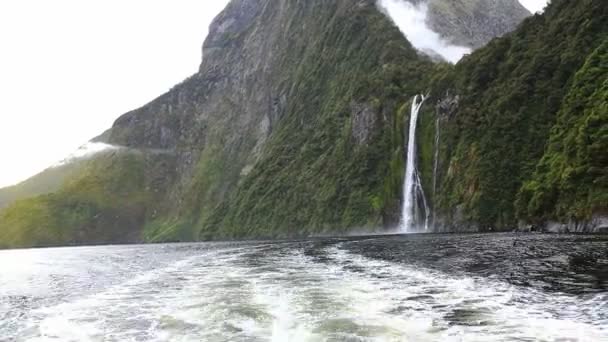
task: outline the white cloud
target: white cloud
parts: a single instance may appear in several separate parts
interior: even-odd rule
[[[228,0],[203,1],[199,0],[103,0],[21,0],[0,2],[0,187],[20,181],[64,158],[85,142],[110,127],[118,116],[144,104],[196,72],[201,60],[201,47],[211,20],[227,5]]]
[[[522,5],[527,8],[530,12],[535,13],[543,10],[546,5],[551,1],[549,0],[519,0]]]
[[[88,142],[81,146],[75,151],[59,162],[51,166],[54,167],[58,167],[69,163],[74,161],[79,160],[85,159],[91,157],[96,154],[106,151],[115,150],[119,149],[120,147],[103,143],[97,142]]]
[[[423,52],[430,50],[438,54],[448,61],[455,63],[461,59],[466,54],[472,51],[467,47],[451,45],[438,34],[429,28],[426,23],[427,14],[428,8],[426,3],[421,3],[417,5],[401,0],[380,0],[379,4],[392,19],[414,47]]]

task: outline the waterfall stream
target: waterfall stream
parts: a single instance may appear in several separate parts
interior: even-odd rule
[[[441,117],[438,115],[436,120],[435,127],[435,141],[434,150],[435,148],[434,154],[433,177],[433,187],[432,191],[433,205],[435,208],[437,196],[437,183],[439,159],[439,153],[440,133],[441,135],[440,126],[440,121]],[[436,212],[434,209],[433,214],[432,223],[435,230],[436,227]]]
[[[416,219],[420,216],[417,215],[418,207],[418,194],[420,194],[423,202],[426,220],[424,228],[428,230],[428,220],[429,212],[417,169],[416,134],[417,123],[420,110],[426,99],[424,95],[416,95],[413,100],[411,108],[408,142],[407,147],[406,166],[403,192],[404,194],[400,230],[403,232],[410,232],[416,229],[418,223]]]
[[[429,231],[429,220],[431,211],[428,205],[428,204],[422,185],[419,172],[417,170],[416,172],[416,186],[415,193],[419,195],[422,202],[422,208],[424,209],[424,213],[422,213],[424,216],[424,229],[425,231]],[[415,215],[415,217],[421,217],[421,215]],[[415,206],[416,209],[419,206]]]

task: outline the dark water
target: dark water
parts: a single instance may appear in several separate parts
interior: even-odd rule
[[[325,239],[279,242],[184,244],[167,245],[90,247],[7,251],[0,251],[0,341],[608,341],[608,236],[496,235],[421,235]]]

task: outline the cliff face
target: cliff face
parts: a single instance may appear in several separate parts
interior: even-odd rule
[[[604,37],[604,41],[586,58],[582,67],[576,72],[566,94],[549,135],[549,139],[542,157],[533,174],[524,184],[517,195],[516,208],[519,216],[526,221],[541,226],[548,221],[547,229],[566,231],[591,231],[595,229],[608,229],[608,38]],[[561,224],[550,220],[560,220]]]
[[[300,235],[331,229],[335,231],[353,226],[378,225],[382,223],[382,206],[373,208],[372,199],[383,196],[383,183],[392,145],[381,137],[401,130],[394,117],[396,100],[389,101],[387,91],[399,98],[408,93],[401,85],[406,78],[410,91],[423,85],[416,70],[432,68],[432,64],[420,58],[396,29],[376,8],[373,1],[297,2],[257,1],[233,1],[213,23],[209,38],[204,45],[204,59],[199,73],[149,105],[119,118],[109,134],[108,142],[139,150],[162,151],[174,156],[176,176],[165,190],[168,204],[157,211],[158,216],[145,222],[144,237],[149,240],[243,237],[270,237]]]
[[[608,29],[604,22],[608,15],[608,7],[604,1],[592,0],[577,1],[553,0],[544,15],[537,15],[525,21],[518,30],[504,38],[498,39],[467,57],[433,84],[436,101],[448,100],[458,95],[458,105],[443,116],[440,165],[436,206],[442,221],[440,225],[449,230],[468,228],[487,230],[512,229],[520,225],[540,229],[551,226],[569,227],[577,231],[598,229],[608,208],[605,153],[606,149],[606,123],[608,111],[604,110],[608,98],[604,86],[607,73],[604,42]],[[427,138],[425,144],[432,146],[434,142]]]
[[[97,140],[121,147],[85,161],[51,193],[13,203],[0,213],[0,245],[5,247],[118,242],[188,241],[227,238],[268,238],[342,232],[354,228],[393,227],[399,219],[404,165],[404,144],[411,96],[429,91],[439,110],[427,105],[421,114],[419,139],[422,182],[444,229],[511,227],[521,220],[561,218],[550,206],[540,215],[516,209],[518,195],[523,203],[535,196],[535,182],[545,178],[541,161],[547,141],[556,141],[547,153],[573,156],[559,144],[562,133],[552,126],[569,127],[569,120],[588,102],[561,106],[567,93],[589,95],[589,106],[595,106],[576,124],[594,131],[591,151],[583,140],[579,149],[588,155],[575,161],[595,171],[606,161],[594,157],[604,140],[603,121],[603,93],[593,95],[573,78],[577,71],[597,81],[598,69],[603,67],[603,49],[591,56],[607,29],[599,23],[608,17],[602,0],[556,1],[547,14],[527,20],[519,30],[481,49],[456,66],[435,63],[418,53],[372,0],[302,1],[256,0],[233,0],[213,23],[203,49],[203,60],[199,72],[147,105],[122,116]],[[435,126],[441,129],[436,178],[434,174]],[[477,38],[488,32],[485,25],[464,25]],[[604,181],[594,173],[581,183]],[[471,9],[484,1],[461,1]],[[600,195],[593,208],[605,208]]]
[[[516,0],[454,0],[450,1],[440,0],[429,0],[428,4],[429,12],[428,21],[431,28],[455,45],[466,46],[474,48],[480,48],[494,38],[502,36],[516,29],[519,24],[527,17],[532,14]]]

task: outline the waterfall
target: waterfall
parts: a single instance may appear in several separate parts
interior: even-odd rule
[[[437,176],[439,161],[439,154],[440,132],[441,134],[440,127],[440,115],[437,115],[435,126],[435,138],[434,155],[433,178],[433,191],[432,195],[433,201],[433,205],[436,209],[437,190],[437,180],[438,182]],[[432,222],[435,230],[436,227],[436,210],[433,210],[433,217]]]
[[[418,207],[417,194],[421,194],[425,208],[425,215],[427,219],[425,223],[425,228],[428,228],[428,216],[429,212],[422,188],[416,165],[417,156],[416,149],[416,131],[419,112],[426,98],[424,95],[416,95],[413,100],[411,108],[408,142],[407,147],[406,166],[403,192],[404,196],[402,209],[401,228],[401,232],[409,232],[415,229],[417,222],[417,213]]]
[[[418,170],[416,173],[416,190],[415,188],[416,193],[420,195],[420,199],[422,200],[423,210],[424,208],[424,229],[425,231],[429,231],[429,220],[431,211],[430,210],[424,191],[422,187],[422,184]],[[420,217],[420,215],[416,215],[415,217]],[[414,207],[417,208],[417,206]]]

